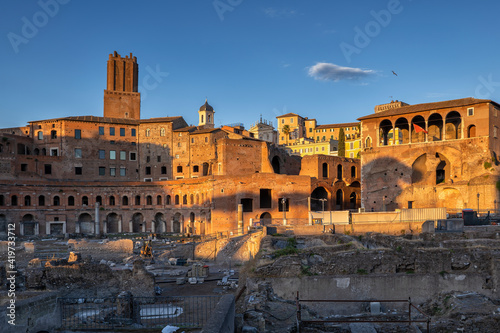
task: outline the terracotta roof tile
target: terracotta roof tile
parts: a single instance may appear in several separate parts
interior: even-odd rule
[[[482,103],[493,103],[498,106],[500,106],[499,104],[491,100],[485,99],[477,99],[470,97],[467,98],[437,102],[426,103],[404,106],[399,108],[391,109],[358,118],[357,120],[364,120],[399,115],[408,114],[417,112],[428,111],[439,109],[448,108],[459,107],[477,104]]]

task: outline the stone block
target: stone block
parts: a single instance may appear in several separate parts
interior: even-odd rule
[[[370,313],[373,315],[379,315],[381,313],[381,309],[380,302],[370,302]]]
[[[35,251],[35,243],[31,242],[23,242],[23,247],[26,253],[34,253]]]
[[[434,221],[432,220],[427,220],[429,221],[425,221],[422,225],[422,232],[425,233],[433,233],[435,232]]]

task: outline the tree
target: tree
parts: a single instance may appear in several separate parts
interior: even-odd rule
[[[282,129],[282,133],[285,135],[286,141],[286,145],[288,145],[288,140],[290,131],[290,127],[287,123],[287,125],[284,125]]]
[[[338,142],[338,156],[343,157],[345,157],[345,136],[344,129],[341,127],[339,131]]]

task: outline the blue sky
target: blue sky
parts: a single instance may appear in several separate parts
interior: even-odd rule
[[[138,58],[140,91],[143,95],[141,113],[142,118],[181,115],[190,124],[197,124],[197,111],[207,98],[215,110],[216,125],[243,122],[247,128],[261,117],[275,122],[278,115],[290,112],[317,119],[319,124],[350,122],[373,112],[374,106],[396,99],[413,104],[468,97],[487,98],[500,102],[500,26],[497,19],[500,3],[493,1],[336,1],[209,0],[139,1],[56,0],[24,1],[5,0],[0,3],[0,49],[1,127],[24,126],[28,121],[69,116],[88,115],[103,116],[103,91],[106,86],[106,63],[109,54],[115,50],[123,56],[131,52]],[[156,71],[157,80],[150,79]]]

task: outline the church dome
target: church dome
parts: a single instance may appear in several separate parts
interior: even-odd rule
[[[214,112],[213,107],[208,104],[207,100],[206,100],[204,105],[201,106],[199,110],[200,111],[210,111]]]

